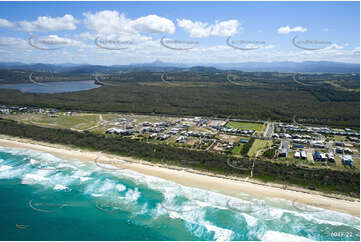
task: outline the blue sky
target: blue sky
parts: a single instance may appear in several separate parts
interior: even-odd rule
[[[359,2],[0,2],[0,59],[11,61],[57,63],[124,64],[156,61],[199,63],[262,61],[294,61],[323,60],[359,63],[360,9]],[[296,47],[292,41],[296,36],[298,45],[307,49]],[[162,37],[167,41],[167,45],[159,44]],[[98,37],[100,41],[97,46],[93,41]],[[229,36],[231,45],[227,45],[226,41]],[[191,46],[187,41],[198,42]],[[28,43],[31,36],[33,45]],[[175,39],[178,43],[170,42]],[[128,40],[130,44],[123,44]],[[108,45],[111,39],[113,44]],[[174,50],[172,46],[179,49]]]

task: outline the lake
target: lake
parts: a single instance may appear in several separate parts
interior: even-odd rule
[[[0,88],[5,89],[14,89],[19,90],[24,93],[55,93],[74,92],[79,91],[88,90],[100,87],[100,85],[95,84],[94,81],[79,81],[57,82],[51,82],[38,84],[34,83],[27,83],[5,84],[0,84]]]

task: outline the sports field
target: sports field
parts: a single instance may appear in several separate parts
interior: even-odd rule
[[[242,130],[252,130],[250,129],[257,131],[263,131],[265,129],[265,125],[261,123],[257,123],[243,122],[238,122],[230,121],[226,126],[230,128]]]

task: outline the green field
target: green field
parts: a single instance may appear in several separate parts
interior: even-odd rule
[[[244,144],[239,144],[233,148],[232,151],[233,154],[240,154],[241,149],[242,151],[243,145]]]
[[[29,123],[41,126],[57,128],[70,129],[81,130],[85,130],[96,126],[99,121],[99,115],[97,114],[75,114],[71,116],[66,116],[60,115],[57,117],[52,117],[45,115],[32,115],[26,119],[22,119],[25,123]]]
[[[257,152],[258,151],[264,148],[269,147],[272,145],[272,141],[270,140],[262,140],[256,139],[253,144],[251,148],[248,153],[248,156],[251,157],[255,157]]]
[[[241,130],[249,130],[251,129],[257,131],[263,131],[265,127],[264,128],[264,124],[258,123],[241,122],[237,122],[231,121],[226,126],[230,128]]]

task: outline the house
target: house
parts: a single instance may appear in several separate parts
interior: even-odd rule
[[[323,142],[319,141],[311,141],[310,144],[312,147],[319,148],[324,148],[325,147]]]
[[[325,156],[327,156],[329,162],[335,162],[334,155],[331,153],[329,153]]]
[[[152,126],[152,123],[148,122],[143,122],[143,124],[141,124],[145,127],[150,126]]]
[[[352,165],[353,161],[352,156],[350,155],[346,155],[342,156],[342,164],[345,165]]]
[[[186,137],[182,136],[181,136],[177,138],[176,141],[178,143],[183,143],[187,140]]]
[[[336,148],[336,153],[341,154],[343,154],[343,150],[344,152],[343,148],[337,147]]]
[[[306,152],[305,151],[301,151],[301,157],[302,159],[306,159],[307,157]]]
[[[167,139],[171,136],[166,134],[162,134],[158,136],[157,139],[158,140],[162,141]]]
[[[149,138],[151,138],[151,139],[156,137],[158,134],[156,133],[154,133],[150,135]]]
[[[297,150],[294,154],[294,158],[299,159],[301,156],[300,152],[298,151]]]
[[[304,148],[304,146],[300,144],[293,144],[293,148],[297,149],[295,148],[302,148],[300,149]]]
[[[319,151],[315,151],[313,155],[314,160],[316,161],[320,161],[321,160],[321,156]]]
[[[335,144],[337,146],[344,146],[344,143],[340,141],[336,141]]]
[[[104,133],[111,134],[126,135],[130,135],[134,133],[134,131],[132,130],[128,130],[115,128],[111,128],[105,131],[107,132]]]
[[[344,151],[346,154],[353,154],[353,151],[349,148],[345,148]]]
[[[286,148],[282,148],[280,152],[279,157],[287,157],[288,153],[288,150]]]
[[[278,139],[279,137],[279,135],[278,134],[274,134],[273,133],[272,138],[274,138]]]

